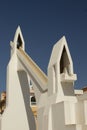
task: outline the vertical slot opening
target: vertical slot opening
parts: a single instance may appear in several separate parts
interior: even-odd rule
[[[57,83],[56,79],[57,81],[56,76],[57,76],[56,73],[56,66],[54,64],[53,69],[53,74],[55,78],[53,79],[53,83],[55,87],[53,89],[53,93],[56,93],[57,89],[56,86],[57,88]]]
[[[22,49],[22,41],[19,33],[17,41],[17,47],[19,50],[20,46]]]
[[[65,69],[69,75],[70,70],[69,72],[70,67],[69,69],[70,64],[68,56],[66,51],[65,46],[64,46],[63,50],[60,61],[60,73],[64,73]]]

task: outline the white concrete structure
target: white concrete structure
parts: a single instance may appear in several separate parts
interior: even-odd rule
[[[48,67],[48,90],[47,94],[42,94],[41,98],[40,98],[38,114],[39,130],[80,130],[87,130],[87,111],[86,113],[87,107],[87,103],[86,98],[87,100],[87,94],[83,94],[81,90],[75,91],[74,90],[74,82],[77,78],[76,74],[74,74],[73,69],[73,64],[69,50],[67,44],[65,37],[64,37],[54,45],[50,60]],[[78,96],[74,96],[77,94],[78,94]]]
[[[33,114],[32,114],[29,102],[29,84],[31,79],[35,91],[36,101],[37,99],[38,113],[37,117],[38,123],[38,130],[87,130],[87,93],[83,94],[82,91],[75,91],[74,90],[74,82],[77,78],[76,74],[74,74],[73,68],[73,64],[72,60],[67,44],[65,37],[64,37],[54,45],[48,67],[48,76],[46,76],[34,62],[25,52],[25,45],[23,37],[21,31],[19,26],[16,31],[13,42],[11,42],[11,58],[7,68],[7,106],[1,118],[0,126],[0,130],[34,130],[36,129]],[[78,92],[78,96],[75,95]]]

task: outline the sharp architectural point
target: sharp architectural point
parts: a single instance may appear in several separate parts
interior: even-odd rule
[[[14,39],[11,43],[11,56],[7,69],[7,100],[6,104],[7,104],[6,108],[2,116],[1,115],[0,126],[0,130],[36,130],[35,120],[34,119],[32,111],[31,111],[29,98],[30,94],[29,89],[31,83],[31,81],[34,89],[37,102],[38,112],[37,113],[38,130],[87,130],[87,93],[84,93],[80,90],[78,90],[78,95],[77,97],[74,88],[74,83],[77,78],[76,74],[74,74],[73,62],[70,53],[67,43],[67,42],[64,36],[54,45],[50,59],[48,67],[48,75],[46,76],[42,71],[30,57],[25,51],[25,45],[22,33],[20,28],[18,25],[18,27],[15,34]]]
[[[24,46],[25,42],[24,44],[24,39],[22,34],[20,26],[18,26],[18,27],[15,34],[13,42],[14,42],[16,46],[14,46],[18,48],[21,47],[24,51]]]

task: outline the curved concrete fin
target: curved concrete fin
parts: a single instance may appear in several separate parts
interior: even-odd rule
[[[13,43],[14,41],[15,47],[19,49],[20,46],[24,51],[25,47],[25,43],[24,40],[20,26],[19,25],[15,33]]]
[[[25,52],[20,48],[21,49],[17,50],[17,55],[19,59],[20,62],[31,78],[31,79],[36,85],[36,87],[37,85],[39,90],[42,94],[43,93],[47,91],[47,85],[48,79],[44,72],[40,69],[37,65],[31,58],[29,55],[28,56],[26,52]]]

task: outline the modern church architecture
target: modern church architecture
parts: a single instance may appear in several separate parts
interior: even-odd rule
[[[11,50],[11,57],[7,67],[7,84],[6,89],[7,87],[6,94],[7,94],[6,101],[6,108],[0,118],[0,130],[36,130],[36,122],[34,117],[30,105],[30,99],[35,100],[34,98],[28,98],[30,97],[30,93],[29,89],[32,81],[32,83],[35,94],[37,105],[37,129],[40,130],[87,130],[87,92],[83,93],[82,89],[78,91],[74,90],[74,83],[77,79],[77,75],[74,72],[73,62],[70,53],[67,43],[66,39],[67,38],[63,37],[54,45],[49,62],[47,70],[47,75],[40,69],[32,59],[25,51],[25,44],[22,33],[20,27],[18,27],[14,36],[14,40],[10,42]]]

